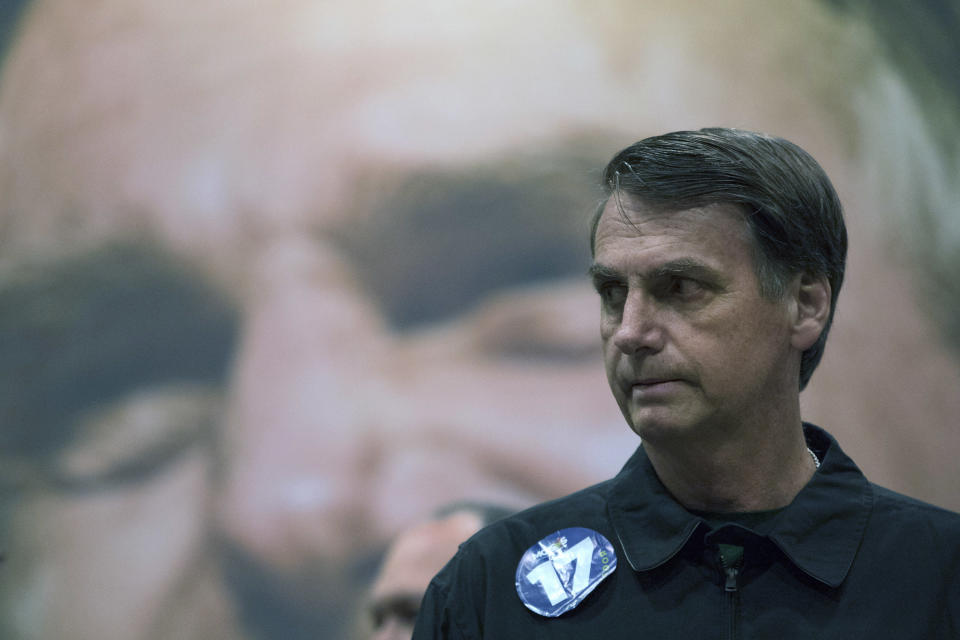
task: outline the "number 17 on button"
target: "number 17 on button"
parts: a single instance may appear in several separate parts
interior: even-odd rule
[[[525,606],[537,614],[549,617],[556,617],[576,607],[616,568],[617,560],[612,544],[600,533],[587,528],[573,527],[558,531],[542,539],[525,552],[518,565],[516,576],[516,587],[518,595]]]

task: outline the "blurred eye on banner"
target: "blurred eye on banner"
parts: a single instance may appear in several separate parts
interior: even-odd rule
[[[147,480],[154,473],[160,471],[191,447],[213,445],[213,431],[220,417],[222,408],[222,393],[200,385],[171,384],[158,388],[139,390],[117,402],[92,410],[79,419],[77,442],[59,454],[50,470],[55,487],[68,491],[82,491],[101,488],[119,487]]]

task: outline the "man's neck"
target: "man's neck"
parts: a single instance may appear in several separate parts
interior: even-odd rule
[[[679,503],[690,509],[713,512],[744,512],[769,510],[787,506],[811,478],[816,469],[816,464],[807,449],[798,414],[795,421],[770,425],[762,429],[739,429],[735,436],[716,442],[694,441],[644,442],[644,447],[661,481]]]

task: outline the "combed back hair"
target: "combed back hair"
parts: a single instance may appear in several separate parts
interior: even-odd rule
[[[679,131],[644,139],[617,153],[604,169],[602,180],[604,197],[594,216],[591,228],[591,250],[595,249],[596,228],[608,199],[615,197],[621,214],[627,217],[622,201],[632,201],[662,211],[673,211],[716,204],[734,204],[742,210],[754,240],[754,262],[761,294],[769,299],[781,299],[792,276],[803,273],[828,279],[831,287],[831,307],[828,321],[817,342],[801,354],[800,389],[805,387],[822,356],[844,274],[847,238],[840,201],[832,184],[819,164],[805,151],[789,141],[759,133],[723,128],[709,128],[696,131]]]

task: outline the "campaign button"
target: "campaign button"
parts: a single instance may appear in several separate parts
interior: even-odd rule
[[[542,539],[526,551],[518,564],[515,583],[518,595],[526,607],[538,614],[548,617],[556,617],[576,607],[607,577],[613,573],[618,563],[612,544],[599,532],[584,527],[573,527],[560,530]]]

